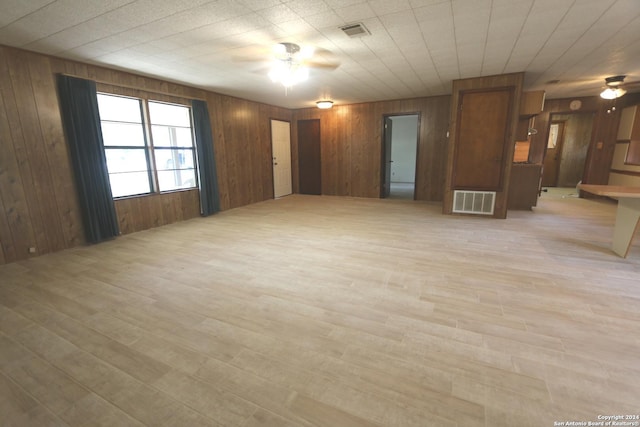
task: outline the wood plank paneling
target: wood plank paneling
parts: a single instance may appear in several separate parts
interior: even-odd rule
[[[23,156],[23,161],[30,164],[31,180],[36,199],[30,207],[30,209],[37,212],[37,250],[45,253],[60,250],[65,247],[64,240],[58,219],[59,215],[55,201],[56,189],[52,184],[52,176],[44,141],[41,131],[41,124],[35,104],[35,91],[34,84],[29,71],[29,62],[35,59],[25,52],[19,52],[18,54],[9,56],[10,76],[14,91],[16,102],[16,110],[22,129],[23,138],[20,150]]]
[[[291,121],[291,113],[288,109],[260,104],[232,97],[208,93],[207,98],[214,137],[214,147],[218,172],[220,190],[221,208],[225,210],[273,198],[273,179],[270,124],[271,119]]]
[[[611,101],[604,100],[597,96],[589,97],[554,99],[545,101],[544,111],[535,117],[534,126],[539,132],[531,137],[530,161],[534,163],[541,163],[543,160],[548,138],[551,114],[562,113],[594,113],[594,124],[592,136],[586,159],[582,183],[597,184],[608,184],[609,172],[615,150],[617,131],[620,118],[620,113],[624,107],[640,102],[640,93],[630,93],[616,101],[616,111],[608,112],[612,106]],[[580,109],[576,111],[570,110],[569,105],[574,100],[580,100],[582,104]]]
[[[127,234],[177,222],[200,216],[199,194],[198,190],[185,190],[160,194],[154,194],[138,197],[126,198],[115,200],[115,205],[121,233]]]
[[[50,62],[46,56],[35,56],[29,62],[29,68],[44,148],[48,162],[58,215],[55,219],[58,223],[64,239],[64,245],[58,249],[75,246],[85,241],[82,220],[79,208],[79,202],[72,179],[74,179],[64,133],[58,124],[62,122],[56,94],[55,80],[51,78],[53,74]]]
[[[189,104],[191,99],[204,99],[208,103],[213,133],[222,209],[228,209],[273,198],[270,133],[268,126],[270,118],[291,121],[291,110],[225,96],[186,86],[124,72],[0,46],[0,136],[2,145],[0,155],[0,264],[17,261],[29,257],[29,247],[36,247],[38,255],[80,245],[85,241],[76,189],[60,115],[55,78],[58,72],[98,81],[100,89],[108,92],[169,102]],[[125,234],[195,217],[200,215],[199,191],[181,191],[115,201],[121,232]]]
[[[328,195],[378,198],[380,194],[383,116],[389,114],[420,114],[420,127],[416,175],[416,200],[442,201],[443,191],[450,96],[436,97],[336,106],[329,110],[321,110],[314,108],[296,110],[293,115],[294,119],[292,137],[293,152],[297,152],[297,120],[319,119],[321,124],[321,143],[322,193]],[[298,165],[295,159],[294,176],[298,176]],[[294,190],[297,191],[297,179],[294,179]]]
[[[36,247],[45,253],[48,246],[42,222],[42,211],[37,198],[43,194],[34,183],[32,169],[34,168],[26,151],[25,132],[25,126],[30,128],[38,123],[24,123],[28,126],[22,124],[19,112],[18,100],[22,100],[22,96],[27,97],[34,95],[28,89],[27,93],[17,93],[11,76],[16,74],[15,61],[11,61],[10,56],[2,54],[0,81],[4,103],[5,120],[10,130],[12,144],[3,146],[3,155],[5,164],[10,164],[12,157],[17,167],[10,178],[11,188],[5,188],[4,193],[11,192],[11,200],[6,200],[8,220],[13,231],[15,226],[14,242],[18,241],[20,248],[17,253],[20,260],[27,257],[29,247]]]
[[[2,210],[0,214],[0,240],[4,255],[4,263],[24,258],[28,252],[28,247],[34,245],[35,239],[28,208],[26,201],[26,196],[19,167],[15,153],[13,135],[9,123],[7,111],[4,100],[8,95],[8,89],[7,81],[2,77],[7,75],[0,71],[0,147],[2,151],[0,157],[0,202],[2,202]],[[0,66],[5,66],[6,62],[0,59]]]

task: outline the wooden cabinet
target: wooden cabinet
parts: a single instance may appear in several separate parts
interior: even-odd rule
[[[519,113],[521,117],[530,117],[539,114],[543,111],[545,98],[545,91],[541,90],[542,91],[531,91],[523,92],[520,103]]]
[[[525,118],[521,117],[520,118],[517,125],[516,132],[516,138],[515,136],[516,141],[524,141],[529,139],[529,135],[528,132],[531,125],[532,118],[528,117]]]
[[[537,201],[540,189],[540,183],[542,168],[542,164],[512,164],[508,196],[507,206],[509,210],[531,210],[533,206],[537,206]]]

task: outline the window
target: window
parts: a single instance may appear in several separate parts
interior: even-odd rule
[[[183,106],[153,102],[149,102],[149,110],[152,138],[154,147],[155,161],[157,171],[159,190],[166,191],[184,188],[191,188],[195,186],[194,151],[190,112],[189,108]]]
[[[114,198],[151,193],[155,191],[163,192],[196,187],[195,158],[190,109],[184,106],[104,94],[98,94],[98,102],[108,171]]]

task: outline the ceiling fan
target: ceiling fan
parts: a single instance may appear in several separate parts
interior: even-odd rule
[[[259,54],[241,57],[235,59],[244,62],[263,62],[268,59],[270,63],[268,74],[272,81],[280,83],[287,89],[307,79],[311,68],[320,69],[332,70],[338,67],[340,63],[326,58],[332,56],[328,50],[315,48],[311,46],[301,46],[295,43],[289,42],[281,42],[276,44],[270,49],[270,53],[266,55],[261,52]]]
[[[599,94],[603,99],[614,100],[621,97],[627,92],[627,88],[638,85],[640,85],[640,81],[624,83],[624,79],[626,78],[626,75],[617,75],[615,76],[606,77],[605,80],[606,88]]]

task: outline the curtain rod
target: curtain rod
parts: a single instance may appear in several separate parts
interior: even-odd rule
[[[150,93],[161,95],[172,96],[178,98],[182,98],[186,99],[203,101],[207,102],[205,98],[189,96],[179,95],[172,93],[156,90],[150,90],[130,85],[123,84],[110,82],[93,78],[88,78],[68,73],[59,73],[60,75],[94,81],[95,82],[101,84],[109,85],[125,89],[137,90]],[[197,89],[188,87],[190,89],[204,91],[201,89]],[[168,84],[179,84],[166,82]],[[139,76],[145,78],[147,77]]]

